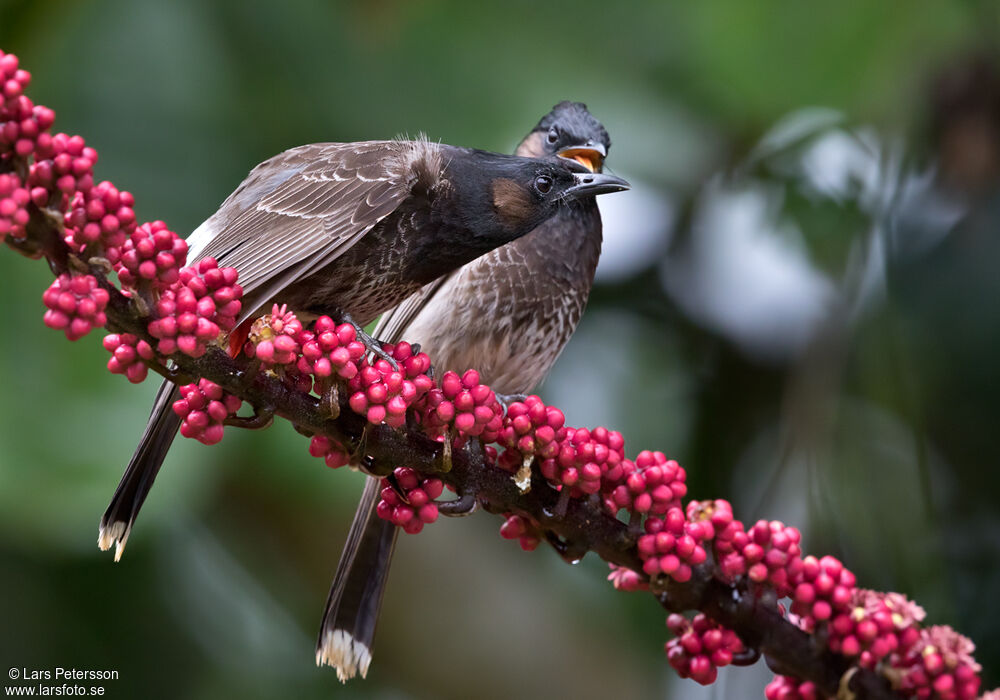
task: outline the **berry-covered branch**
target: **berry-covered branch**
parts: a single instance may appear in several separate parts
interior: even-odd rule
[[[307,449],[333,468],[349,464],[384,479],[378,514],[413,534],[438,517],[479,506],[504,518],[500,533],[530,551],[544,540],[570,561],[593,551],[611,565],[610,582],[619,590],[648,592],[669,612],[666,659],[684,677],[711,684],[720,666],[752,663],[762,654],[777,675],[765,697],[784,700],[827,697],[971,699],[978,695],[979,679],[972,643],[949,627],[923,626],[924,611],[902,595],[859,589],[852,573],[836,558],[803,555],[798,530],[776,521],[743,525],[726,500],[687,501],[686,472],[662,453],[645,451],[629,460],[620,433],[567,427],[562,412],[533,396],[504,407],[476,372],[433,374],[431,358],[406,342],[383,346],[386,357],[374,359],[351,325],[323,317],[308,325],[281,305],[241,323],[243,295],[237,271],[208,258],[189,262],[187,244],[162,222],[137,224],[132,196],[109,183],[92,181],[97,154],[81,137],[50,133],[55,115],[23,94],[30,78],[13,55],[0,53],[0,241],[27,256],[46,259],[57,278],[42,296],[45,323],[75,341],[96,327],[107,327],[108,369],[134,383],[144,381],[150,369],[182,387],[173,411],[182,418],[181,434],[212,445],[222,439],[226,426],[261,428],[280,416],[312,439]],[[441,500],[446,485],[458,495]]]

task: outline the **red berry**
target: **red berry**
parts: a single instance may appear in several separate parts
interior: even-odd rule
[[[432,501],[443,492],[443,483],[435,478],[425,478],[415,470],[401,467],[394,470],[395,488],[391,479],[383,479],[381,497],[376,509],[379,517],[401,527],[409,534],[419,533],[424,525],[436,521],[438,514],[438,506]]]
[[[69,340],[77,340],[96,326],[102,326],[107,322],[104,309],[110,297],[107,291],[99,286],[96,278],[90,275],[71,277],[67,274],[61,274],[43,294],[43,302],[49,310],[44,314],[44,321],[47,326],[59,330],[63,330]]]
[[[173,411],[182,418],[181,432],[185,437],[194,438],[205,444],[211,445],[221,441],[224,431],[223,420],[236,414],[242,402],[239,398],[225,393],[220,386],[204,378],[195,383],[180,387],[182,399],[174,402]]]
[[[108,362],[108,370],[115,374],[123,374],[131,383],[138,383],[144,380],[148,372],[148,367],[143,361],[152,361],[154,357],[153,349],[146,341],[142,340],[131,334],[110,334],[104,337],[103,345],[113,356]]]
[[[177,280],[162,292],[154,310],[154,319],[148,326],[149,334],[158,339],[157,350],[164,355],[179,351],[194,357],[199,357],[204,354],[209,344],[215,342],[222,333],[232,330],[240,310],[241,287],[237,284],[226,281],[236,278],[236,272],[230,268],[218,269],[213,258],[202,259],[195,267],[181,268]],[[231,300],[219,309],[213,298],[220,293]]]
[[[706,685],[713,683],[717,677],[717,668],[730,664],[735,653],[742,653],[745,649],[740,639],[734,632],[719,625],[700,612],[691,622],[680,614],[671,614],[667,620],[667,626],[676,637],[664,645],[668,661],[681,678],[690,678],[701,684]]]

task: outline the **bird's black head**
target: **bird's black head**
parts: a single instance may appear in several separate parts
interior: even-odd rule
[[[508,157],[494,173],[488,187],[493,211],[497,221],[503,228],[513,231],[529,231],[553,215],[561,205],[585,197],[629,189],[629,183],[619,178],[595,172],[573,160],[556,156],[541,158]]]
[[[588,110],[584,103],[564,101],[556,105],[548,114],[543,117],[532,131],[522,142],[516,151],[517,155],[537,158],[556,155],[577,161],[592,172],[600,172],[611,144],[609,135],[604,127]]]
[[[443,161],[442,184],[430,201],[429,219],[437,233],[419,237],[421,247],[418,276],[420,283],[426,283],[494,249],[529,233],[558,212],[562,206],[579,198],[629,189],[629,184],[622,179],[601,173],[594,173],[576,161],[558,157],[529,158],[447,146],[441,146]]]

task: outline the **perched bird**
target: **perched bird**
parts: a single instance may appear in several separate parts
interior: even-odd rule
[[[242,320],[257,318],[276,301],[302,314],[326,315],[362,327],[430,282],[485,253],[527,233],[576,199],[629,188],[624,180],[591,172],[578,164],[554,157],[546,160],[523,158],[417,140],[314,144],[291,149],[258,165],[215,213],[191,235],[189,262],[210,256],[238,270],[244,292]],[[160,389],[141,441],[100,523],[98,546],[105,550],[116,542],[116,560],[120,557],[135,520],[181,422],[170,407],[179,396],[176,388],[165,383]]]
[[[417,342],[429,354],[437,371],[477,369],[483,382],[502,394],[526,394],[541,382],[576,329],[591,289],[602,243],[602,222],[595,198],[586,196],[563,208],[529,234],[472,261],[460,269],[429,284],[381,318],[372,335],[386,342]],[[398,528],[375,515],[381,487],[378,479],[368,478],[329,595],[317,645],[317,663],[335,666],[341,681],[366,672],[371,660],[372,642]],[[516,149],[516,155],[543,159],[555,155],[580,162],[591,172],[600,173],[611,142],[605,129],[581,103],[562,102],[546,115]]]

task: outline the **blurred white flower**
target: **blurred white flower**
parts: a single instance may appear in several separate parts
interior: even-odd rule
[[[614,282],[625,279],[650,266],[663,256],[669,243],[676,207],[663,191],[654,188],[630,174],[627,178],[631,184],[632,189],[612,197],[599,197],[598,201],[603,221],[603,239],[602,252],[596,275],[598,282]]]
[[[717,179],[707,186],[697,205],[690,240],[682,252],[665,260],[661,268],[661,279],[666,290],[682,310],[696,321],[737,343],[748,352],[763,359],[783,360],[800,352],[836,297],[834,284],[809,262],[798,228],[792,223],[778,218],[782,200],[780,189],[752,182],[742,187],[732,187]]]

